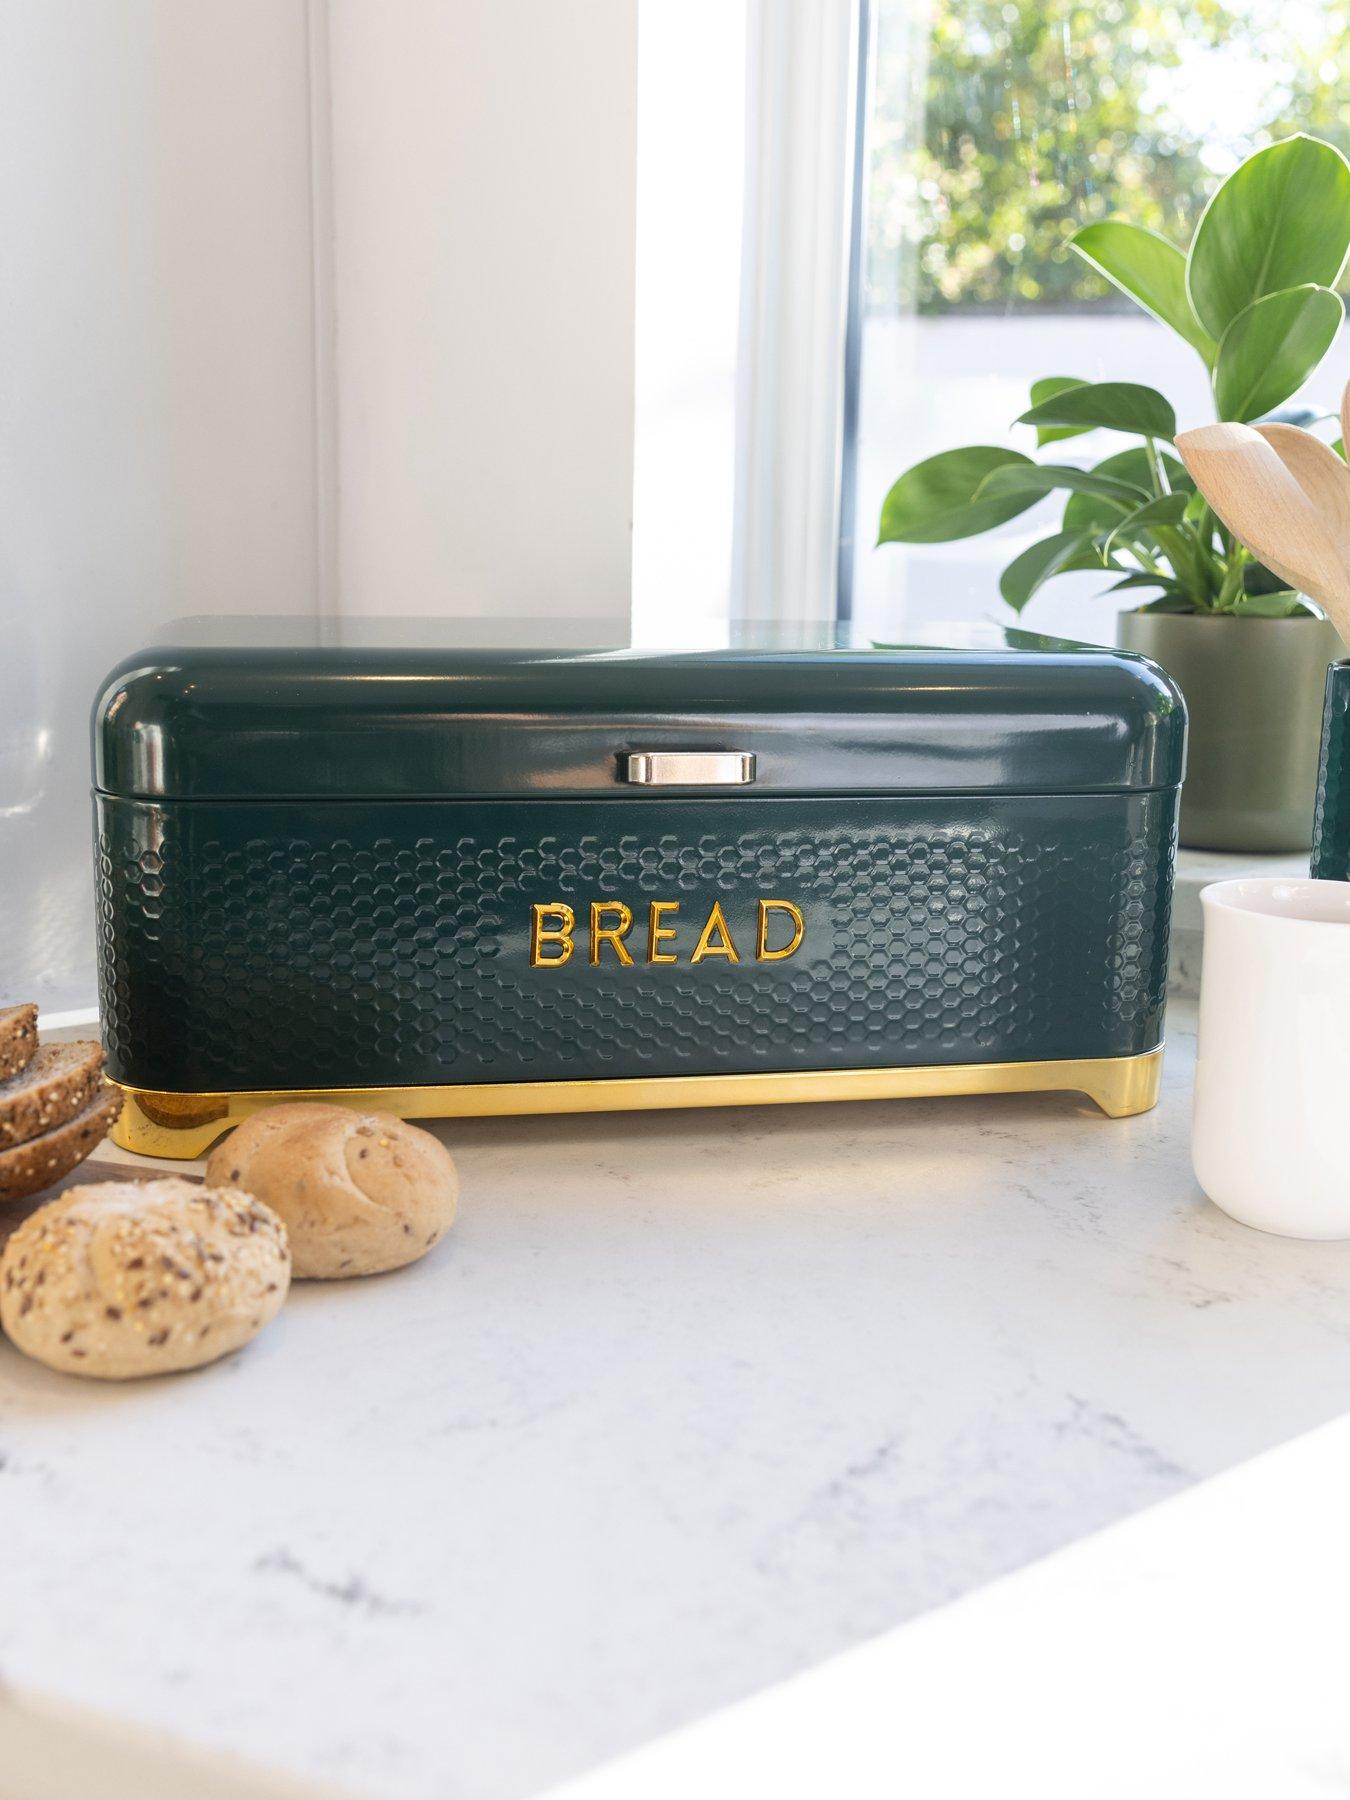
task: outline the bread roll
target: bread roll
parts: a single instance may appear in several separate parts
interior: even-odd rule
[[[19,1349],[56,1370],[107,1379],[121,1379],[193,1368],[211,1362],[246,1343],[279,1311],[289,1286],[290,1264],[285,1228],[275,1214],[244,1192],[220,1192],[176,1176],[145,1182],[108,1182],[75,1186],[40,1208],[11,1234],[0,1260],[0,1324]]]
[[[455,1215],[458,1184],[453,1159],[436,1137],[391,1115],[320,1103],[289,1103],[267,1108],[244,1121],[210,1156],[206,1172],[210,1184],[245,1189],[274,1209],[286,1223],[296,1278],[336,1279],[388,1271],[418,1259],[445,1234]]]

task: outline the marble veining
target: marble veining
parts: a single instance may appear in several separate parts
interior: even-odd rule
[[[669,1115],[455,1123],[442,1128],[462,1164],[463,1214],[447,1241],[411,1271],[343,1286],[304,1285],[254,1345],[206,1373],[106,1389],[60,1378],[0,1347],[0,1675],[345,1789],[403,1800],[515,1800],[883,1631],[1350,1408],[1350,1247],[1265,1239],[1224,1219],[1195,1190],[1186,1154],[1192,1048],[1186,1015],[1174,1008],[1162,1102],[1154,1114],[1113,1123],[1071,1097],[1041,1096]]]

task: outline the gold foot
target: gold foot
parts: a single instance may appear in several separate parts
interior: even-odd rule
[[[1163,1050],[1161,1046],[1152,1053],[1113,1061],[1107,1060],[1097,1065],[1098,1073],[1093,1077],[1084,1076],[1081,1090],[1098,1105],[1107,1116],[1114,1118],[1128,1117],[1151,1110],[1157,1103],[1161,1086]]]
[[[1163,1050],[1159,1048],[1132,1057],[824,1071],[377,1088],[186,1094],[123,1087],[125,1106],[111,1136],[120,1147],[146,1156],[181,1160],[198,1157],[244,1118],[266,1106],[289,1101],[323,1101],[421,1119],[566,1113],[1058,1091],[1083,1092],[1111,1118],[1149,1111],[1159,1096]]]

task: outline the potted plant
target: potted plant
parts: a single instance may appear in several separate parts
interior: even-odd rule
[[[1296,851],[1310,843],[1322,697],[1327,664],[1345,652],[1333,627],[1245,548],[1219,520],[1171,450],[1178,423],[1171,403],[1152,386],[1130,382],[1092,382],[1065,375],[1036,381],[1017,423],[1034,428],[1037,458],[1009,446],[974,446],[943,452],[912,467],[895,482],[883,504],[878,542],[932,543],[972,536],[1005,523],[1056,490],[1067,494],[1059,529],[1014,556],[999,579],[1002,598],[1019,614],[1045,582],[1068,571],[1101,570],[1114,576],[1108,591],[1136,590],[1153,596],[1118,619],[1117,642],[1161,662],[1177,680],[1189,704],[1192,735],[1180,833],[1185,845],[1249,851]],[[1186,252],[1151,230],[1117,219],[1087,225],[1069,240],[1078,255],[1193,348],[1206,365],[1218,420],[1245,422],[1276,416],[1311,424],[1316,412],[1276,414],[1326,357],[1344,321],[1337,286],[1350,251],[1350,164],[1332,144],[1299,134],[1254,153],[1213,193]],[[1064,442],[1103,429],[1133,441],[1086,467],[1065,458]]]

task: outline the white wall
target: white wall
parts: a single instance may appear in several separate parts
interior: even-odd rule
[[[81,0],[0,2],[0,657],[0,999],[33,997],[52,1008],[88,1004],[93,997],[88,710],[100,676],[163,619],[194,610],[300,611],[312,604],[314,581],[313,419],[305,9],[301,0],[118,0],[114,6]]]
[[[630,602],[636,114],[636,7],[627,0],[331,0],[331,60],[338,429],[338,571],[343,610],[626,616]]]
[[[102,674],[170,618],[196,612],[414,611],[626,614],[631,531],[635,20],[628,0],[0,0],[0,899],[0,1000],[34,997],[53,1012],[93,1002],[87,711]]]

